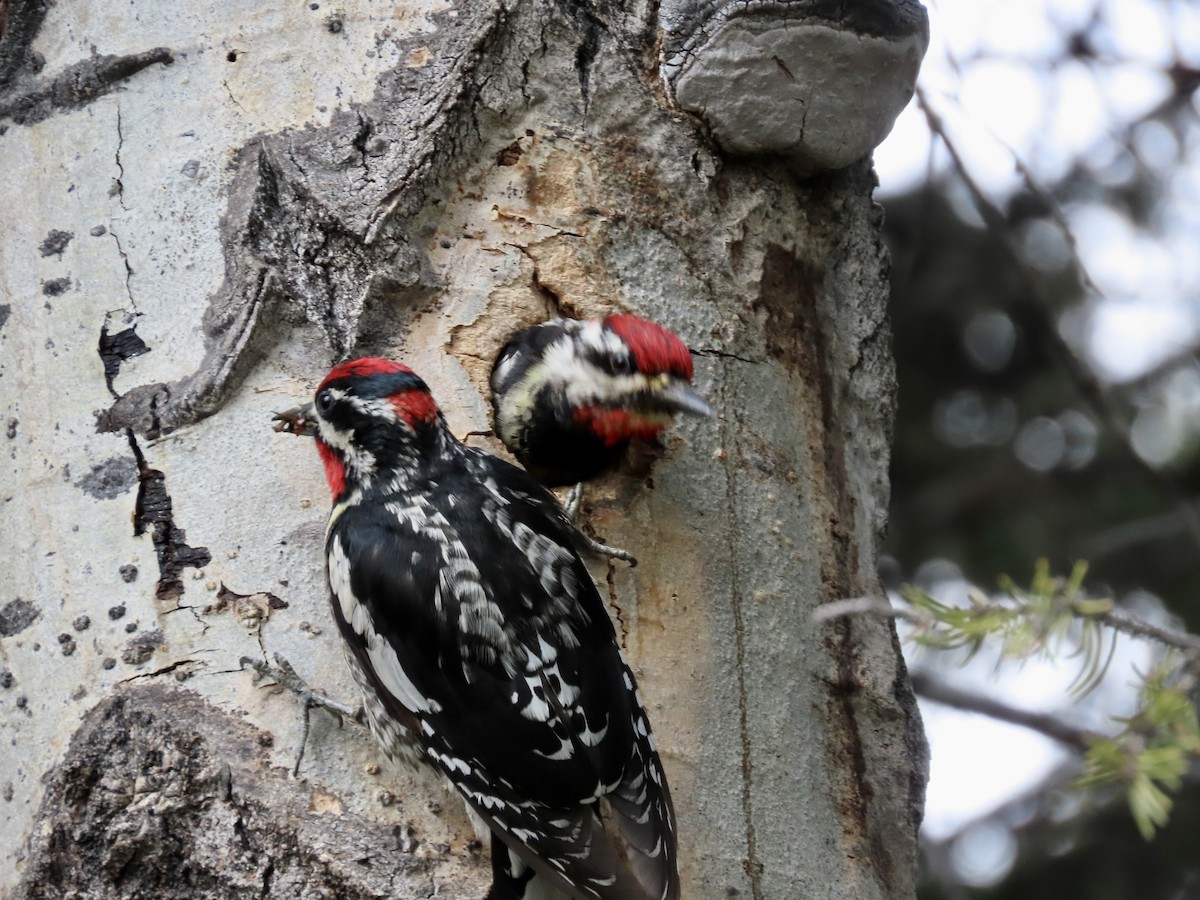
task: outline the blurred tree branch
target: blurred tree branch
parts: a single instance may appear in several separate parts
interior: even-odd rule
[[[971,175],[960,153],[948,134],[941,116],[930,105],[926,92],[918,85],[914,96],[925,117],[930,131],[945,147],[956,173],[966,188],[989,233],[1003,249],[1024,290],[1024,310],[1040,323],[1035,335],[1058,362],[1080,396],[1092,409],[1108,430],[1121,444],[1131,462],[1177,507],[1177,513],[1186,524],[1196,546],[1200,549],[1200,513],[1192,507],[1183,489],[1173,477],[1145,461],[1133,446],[1128,428],[1099,380],[1079,359],[1061,334],[1052,318],[1038,278],[1031,273],[1017,250],[1012,230],[1005,216]],[[1050,195],[1036,184],[1026,167],[1013,152],[1014,163],[1036,195],[1049,203],[1048,208],[1067,241],[1074,269],[1082,284],[1099,293],[1076,250],[1074,238],[1068,224]]]
[[[1001,579],[1002,592],[993,598],[971,589],[966,606],[946,603],[908,585],[901,591],[904,607],[866,596],[830,603],[813,613],[817,622],[849,615],[867,615],[906,620],[912,627],[905,640],[937,649],[967,648],[969,658],[987,644],[997,645],[1002,659],[1027,659],[1037,654],[1044,657],[1083,656],[1071,691],[1080,697],[1097,688],[1112,658],[1118,632],[1156,643],[1169,651],[1142,679],[1137,708],[1132,716],[1111,718],[1119,727],[1111,734],[1075,727],[1055,715],[1026,711],[986,696],[957,688],[924,671],[910,673],[914,692],[929,700],[1031,729],[1073,749],[1083,757],[1086,769],[1079,786],[1122,784],[1139,831],[1148,839],[1167,822],[1173,799],[1191,765],[1200,759],[1200,723],[1191,695],[1200,663],[1200,637],[1153,623],[1115,607],[1110,599],[1089,598],[1082,588],[1087,566],[1079,562],[1068,578],[1053,577],[1045,560],[1039,562],[1030,588],[1019,587],[1007,577]],[[1109,653],[1103,653],[1107,629]]]
[[[919,696],[931,701],[965,711],[976,713],[1035,731],[1063,744],[1081,754],[1086,753],[1090,742],[1099,737],[1097,733],[1070,725],[1053,714],[1038,713],[1017,708],[990,697],[961,689],[950,684],[926,671],[911,671],[910,675],[914,691]]]

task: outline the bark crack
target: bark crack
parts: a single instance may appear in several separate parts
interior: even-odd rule
[[[749,364],[756,365],[762,364],[763,360],[757,360],[746,357],[730,352],[713,348],[695,348],[689,347],[689,352],[694,356],[723,359],[730,359]]]
[[[125,204],[123,195],[124,189],[123,180],[125,172],[121,157],[124,141],[121,107],[117,102],[116,109],[116,128],[118,141],[115,153],[115,161],[118,171],[118,175],[114,183],[115,193],[122,210],[128,212],[128,208]]]
[[[125,171],[121,156],[124,143],[124,139],[121,106],[116,104],[116,122],[117,144],[114,155],[117,172],[109,195],[115,195],[122,211],[129,212],[124,200],[124,186],[123,182]],[[124,282],[126,292],[132,311],[137,315],[137,306],[132,293],[132,278],[133,272],[127,252],[123,248],[119,234],[110,219],[108,231],[114,242],[125,271]]]
[[[227,81],[223,80],[222,85],[225,89],[231,102],[240,110],[244,113],[248,113],[244,106],[239,102],[229,86]]]
[[[625,619],[624,612],[618,601],[618,594],[615,583],[616,564],[610,557],[607,561],[606,583],[608,595],[608,603],[613,616],[617,624],[621,647],[627,649],[629,633],[628,625]]]
[[[190,666],[197,661],[188,658],[176,661],[166,666],[147,673],[140,673],[120,680],[117,684],[127,684],[135,682],[139,680],[153,678],[172,673],[186,666]]]
[[[127,295],[134,314],[137,314],[136,302],[133,296],[131,282],[133,271],[129,261],[128,255],[124,250],[120,238],[110,224],[109,233],[113,239],[125,271],[124,279],[124,283]]]

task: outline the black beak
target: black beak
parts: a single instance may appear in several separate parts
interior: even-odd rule
[[[274,413],[273,420],[275,424],[273,429],[277,432],[289,432],[298,436],[308,436],[312,437],[317,435],[317,428],[312,403],[308,403],[283,412]]]

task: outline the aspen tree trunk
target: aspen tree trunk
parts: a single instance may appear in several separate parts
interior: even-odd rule
[[[284,656],[317,690],[356,701],[328,613],[321,546],[328,497],[311,443],[271,432],[271,413],[305,401],[324,372],[347,354],[397,357],[427,378],[457,435],[501,453],[489,431],[485,385],[492,357],[509,331],[554,315],[591,316],[626,309],[674,328],[696,354],[698,387],[721,413],[717,421],[687,421],[585,494],[583,526],[640,562],[591,561],[639,680],[676,800],[686,898],[905,897],[913,894],[925,769],[922,729],[890,624],[863,620],[816,627],[809,616],[821,602],[878,592],[874,548],[886,518],[894,382],[886,314],[886,265],[868,155],[909,95],[927,36],[923,9],[907,0],[843,4],[511,0],[234,4],[9,0],[0,4],[0,189],[7,225],[0,253],[0,389],[3,399],[0,626],[0,892],[16,896],[293,897],[481,897],[490,871],[457,799],[428,773],[383,765],[368,734],[256,682],[238,661]]]

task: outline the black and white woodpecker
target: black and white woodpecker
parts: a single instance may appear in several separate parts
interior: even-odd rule
[[[424,381],[402,364],[368,357],[338,365],[320,384],[310,413],[289,415],[296,433],[314,433],[333,499],[325,546],[331,605],[372,731],[390,758],[425,762],[444,775],[491,834],[493,884],[487,900],[564,896],[578,900],[676,900],[679,896],[675,820],[668,786],[630,668],[624,658],[603,602],[573,543],[573,527],[553,496],[525,471],[461,443],[452,435]]]
[[[691,387],[693,364],[690,352],[680,338],[661,325],[627,313],[589,320],[555,319],[513,333],[496,358],[490,377],[496,434],[523,466],[545,484],[553,487],[577,484],[607,472],[619,464],[632,439],[655,439],[672,421],[676,413],[713,416],[713,410]]]

